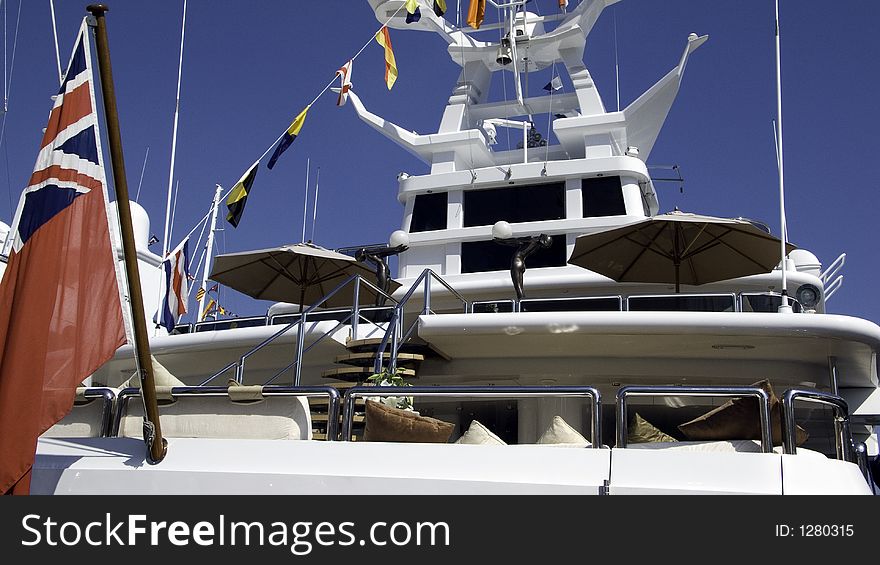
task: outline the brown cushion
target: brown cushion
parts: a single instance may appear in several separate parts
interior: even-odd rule
[[[436,443],[446,443],[451,435],[454,428],[454,424],[444,421],[419,415],[411,411],[394,408],[371,400],[367,400],[365,410],[365,428],[363,437],[365,441],[399,442]]]
[[[677,442],[677,439],[665,433],[646,420],[637,413],[635,413],[633,421],[628,427],[627,443],[671,442]]]
[[[753,397],[733,399],[697,418],[677,427],[689,440],[708,440],[761,439],[760,421],[758,404]],[[762,380],[749,386],[761,387],[770,397],[770,412],[772,441],[774,445],[782,445],[782,414],[781,405],[768,380]],[[810,436],[802,427],[796,425],[796,443],[801,446]]]

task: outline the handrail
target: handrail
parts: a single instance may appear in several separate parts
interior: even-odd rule
[[[335,441],[338,436],[338,428],[340,404],[340,395],[337,389],[327,386],[297,386],[274,385],[263,387],[262,392],[263,396],[291,396],[311,398],[328,396],[328,408],[327,441]],[[175,397],[195,397],[199,396],[216,397],[229,396],[229,388],[221,386],[182,386],[171,388],[171,395]],[[123,414],[126,410],[128,399],[140,395],[140,388],[133,387],[124,389],[118,395],[117,408],[112,427],[112,435],[118,435]]]
[[[295,387],[300,384],[301,370],[301,364],[305,334],[303,330],[309,314],[319,309],[325,303],[353,281],[355,281],[353,292],[352,315],[359,312],[359,292],[361,284],[365,284],[384,297],[396,303],[395,299],[356,273],[347,278],[326,295],[322,299],[300,313],[300,319],[288,324],[245,353],[237,360],[227,365],[203,381],[199,386],[203,386],[230,369],[235,368],[235,382],[239,384],[243,382],[245,360],[277,339],[295,326],[300,325],[300,330],[297,334],[297,344],[295,361],[296,371],[294,382]],[[357,317],[353,317],[352,331],[356,333],[357,325]]]
[[[796,454],[796,425],[794,411],[794,400],[802,400],[831,406],[835,412],[835,418],[834,422],[836,453],[837,459],[851,462],[855,461],[849,422],[848,406],[845,400],[839,396],[817,391],[797,389],[787,389],[780,399],[783,414],[782,423],[783,447],[785,454]]]
[[[395,372],[400,345],[404,343],[410,338],[418,320],[414,321],[404,333],[400,335],[404,322],[404,313],[403,308],[414,295],[419,286],[424,283],[423,299],[424,303],[420,314],[427,314],[431,312],[431,284],[433,279],[445,287],[449,292],[463,304],[465,313],[470,310],[470,303],[455,289],[431,269],[427,267],[411,285],[409,289],[397,303],[396,310],[400,311],[395,317],[397,324],[390,324],[389,328],[376,351],[376,359],[374,367],[377,373],[381,371],[381,359],[389,338],[393,340],[393,345],[389,362],[389,368],[390,372]]]
[[[830,279],[843,267],[846,257],[846,253],[841,253],[826,269],[819,274],[819,278],[823,284],[827,284]]]
[[[403,387],[381,386],[360,386],[352,387],[345,392],[343,400],[343,418],[342,441],[351,441],[355,401],[358,397],[377,396],[402,396],[425,397],[495,398],[564,397],[589,397],[591,401],[591,447],[598,449],[602,447],[601,421],[601,394],[596,388],[588,386],[423,386]]]
[[[100,433],[100,437],[108,437],[112,427],[112,423],[114,399],[116,398],[116,393],[114,389],[107,387],[85,387],[83,393],[83,397],[87,399],[93,399],[102,398],[101,428]]]
[[[825,294],[824,298],[826,303],[842,285],[845,276],[841,274],[836,277],[833,281],[825,286]]]
[[[627,398],[631,396],[665,396],[670,397],[681,396],[704,397],[756,397],[759,402],[759,415],[761,426],[761,443],[762,451],[766,453],[772,452],[772,442],[770,422],[769,396],[766,391],[758,387],[694,386],[674,386],[667,385],[645,386],[633,386],[623,386],[617,393],[616,415],[617,438],[616,447],[626,448],[628,433],[627,404]]]

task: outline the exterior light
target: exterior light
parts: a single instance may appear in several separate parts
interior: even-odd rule
[[[820,290],[815,286],[811,284],[804,284],[797,289],[795,297],[804,309],[814,310],[819,302],[821,294]]]
[[[396,230],[390,235],[389,242],[389,247],[395,248],[400,247],[408,247],[410,242],[408,234],[402,230]]]
[[[502,220],[495,223],[492,228],[492,234],[493,238],[498,239],[507,239],[511,238],[513,234],[511,225],[507,222]]]

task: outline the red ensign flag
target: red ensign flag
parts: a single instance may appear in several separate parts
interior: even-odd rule
[[[51,112],[32,176],[20,200],[8,264],[0,288],[0,493],[28,494],[38,436],[71,411],[76,387],[105,362],[126,341],[107,215],[107,200],[100,150],[92,75],[89,63],[88,29],[83,22],[65,78]]]

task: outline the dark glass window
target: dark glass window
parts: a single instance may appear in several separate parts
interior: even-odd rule
[[[626,213],[620,177],[615,176],[611,177],[599,177],[582,179],[582,189],[583,217],[596,217],[618,215],[622,215]]]
[[[410,233],[446,229],[447,225],[447,193],[442,193],[420,194],[415,197],[410,227]]]
[[[621,300],[617,297],[593,297],[589,298],[565,299],[526,299],[521,302],[521,311],[542,312],[555,312],[578,311],[598,312],[601,311],[617,311],[621,310]]]
[[[513,223],[565,219],[564,183],[549,183],[540,185],[511,187],[483,190],[473,190],[464,192],[464,227],[492,225],[501,220]]]
[[[465,242],[461,243],[461,272],[465,273],[504,270],[509,270],[515,247],[497,243],[493,240],[485,241]],[[562,234],[553,236],[551,246],[545,249],[541,247],[526,259],[526,269],[546,267],[561,266],[566,264],[567,258],[566,253],[565,236]]]
[[[629,298],[628,306],[630,311],[679,311],[702,312],[731,312],[736,310],[733,296],[697,296],[679,295],[677,296],[638,296]]]

